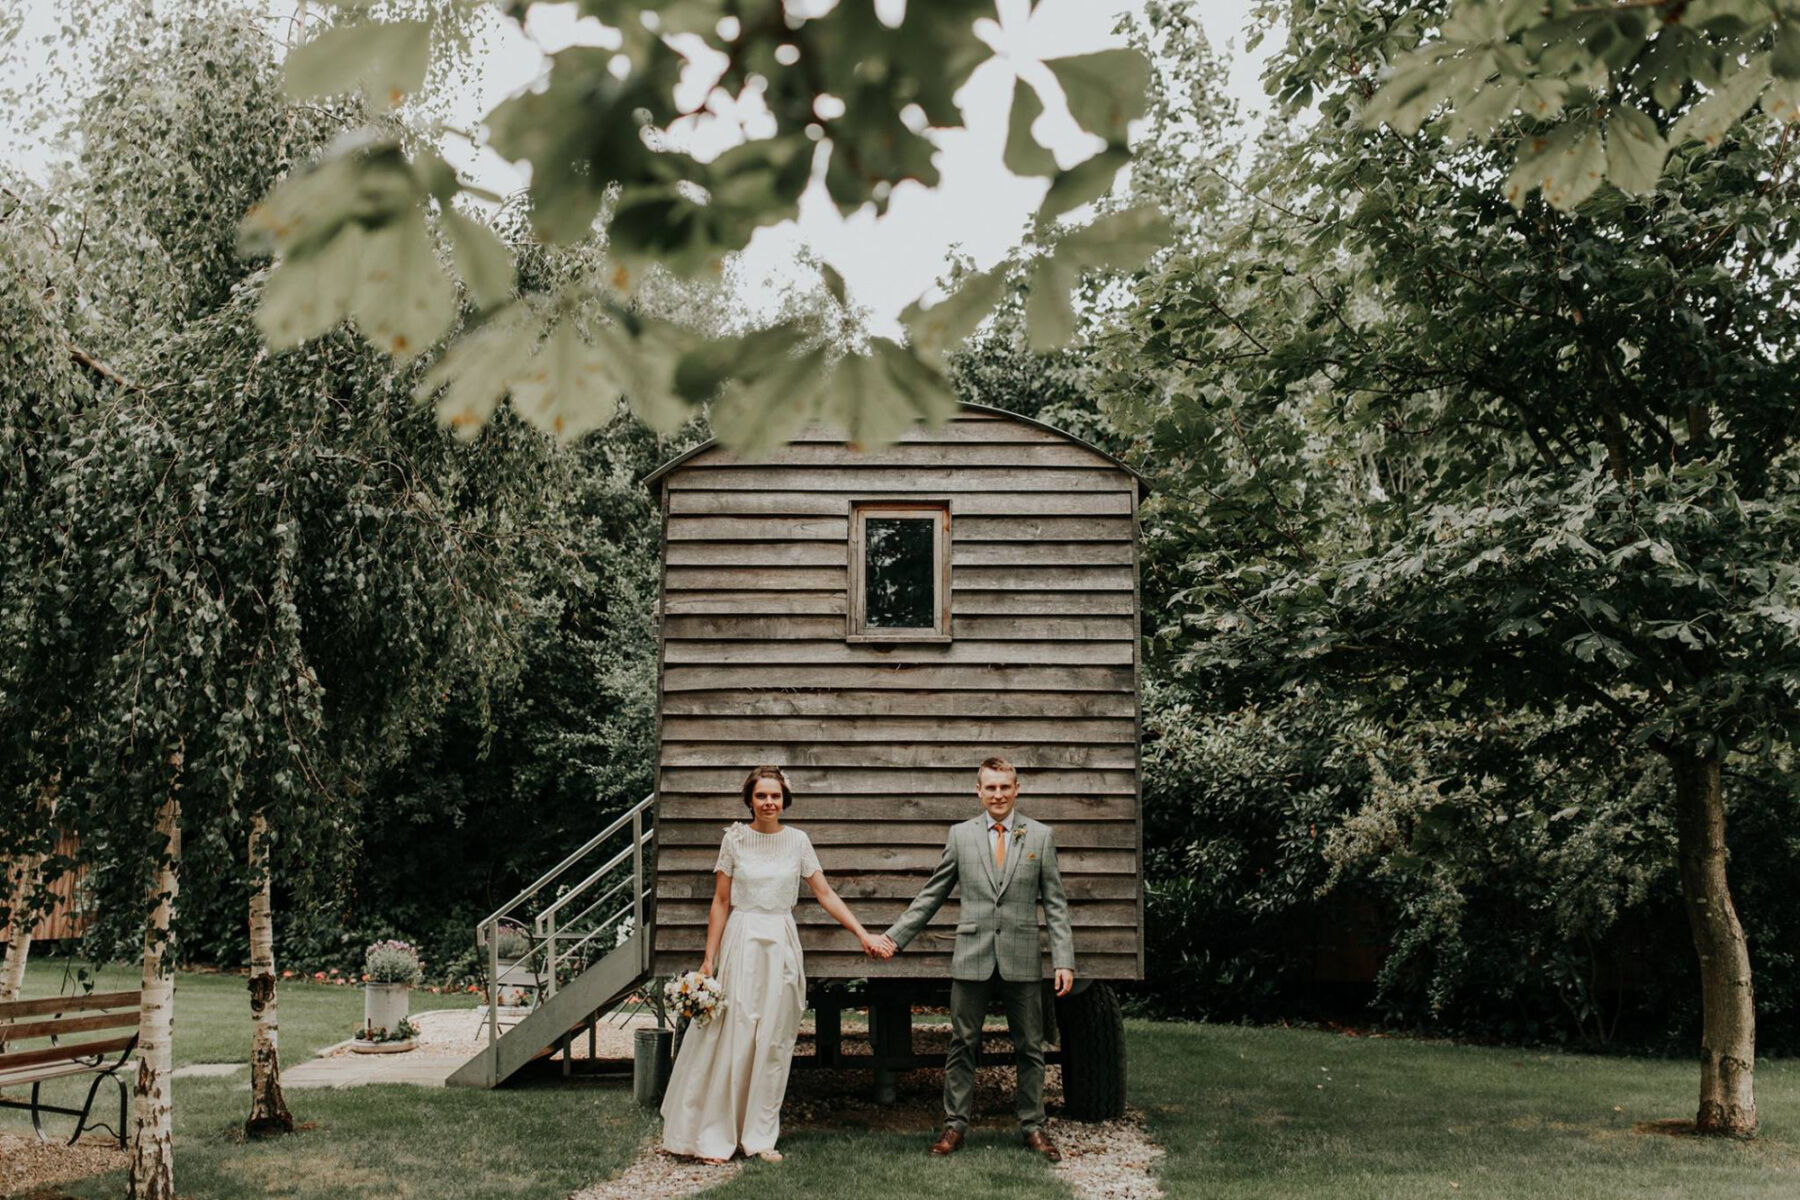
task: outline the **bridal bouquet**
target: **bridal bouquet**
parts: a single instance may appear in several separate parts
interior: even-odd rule
[[[724,992],[717,978],[698,971],[689,971],[668,981],[663,990],[670,1010],[676,1017],[698,1024],[703,1024],[716,1014],[724,1000]]]

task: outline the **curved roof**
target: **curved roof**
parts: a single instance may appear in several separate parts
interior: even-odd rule
[[[999,407],[959,401],[959,409],[1001,417],[1053,433],[1098,455],[1133,477],[1138,485],[1138,503],[1151,489],[1151,483],[1141,472],[1112,454],[1067,431],[1032,418]],[[717,438],[711,438],[663,464],[646,476],[643,482],[647,486],[657,487],[668,474],[706,451],[716,448],[719,444]],[[869,454],[879,454],[877,449]]]

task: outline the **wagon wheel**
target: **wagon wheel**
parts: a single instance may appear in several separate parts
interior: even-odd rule
[[[1055,1000],[1055,1018],[1060,1034],[1064,1098],[1063,1115],[1071,1119],[1090,1121],[1112,1120],[1124,1114],[1126,1083],[1126,1058],[1122,1009],[1116,993],[1107,983],[1089,982],[1067,996]]]

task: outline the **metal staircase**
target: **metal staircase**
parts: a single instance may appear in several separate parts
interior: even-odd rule
[[[566,1043],[574,1032],[592,1024],[646,978],[650,968],[656,795],[652,793],[483,921],[476,928],[477,945],[488,963],[487,1047],[449,1077],[449,1086],[494,1087],[537,1058]],[[543,983],[534,1008],[514,1025],[503,1026],[499,997],[503,972],[500,955],[502,925],[530,922],[529,953],[505,969],[514,978],[522,968]]]

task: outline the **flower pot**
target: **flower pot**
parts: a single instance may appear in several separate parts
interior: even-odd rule
[[[365,999],[364,1010],[365,1028],[393,1029],[408,1015],[410,985],[403,983],[371,983],[364,984]]]
[[[378,1042],[359,1040],[352,1043],[351,1048],[352,1052],[360,1054],[390,1054],[410,1051],[416,1048],[417,1044],[416,1040],[409,1039],[402,1041]]]
[[[634,1037],[634,1071],[633,1076],[634,1098],[642,1107],[653,1107],[659,1104],[666,1090],[672,1067],[673,1030],[658,1027],[637,1030]]]

